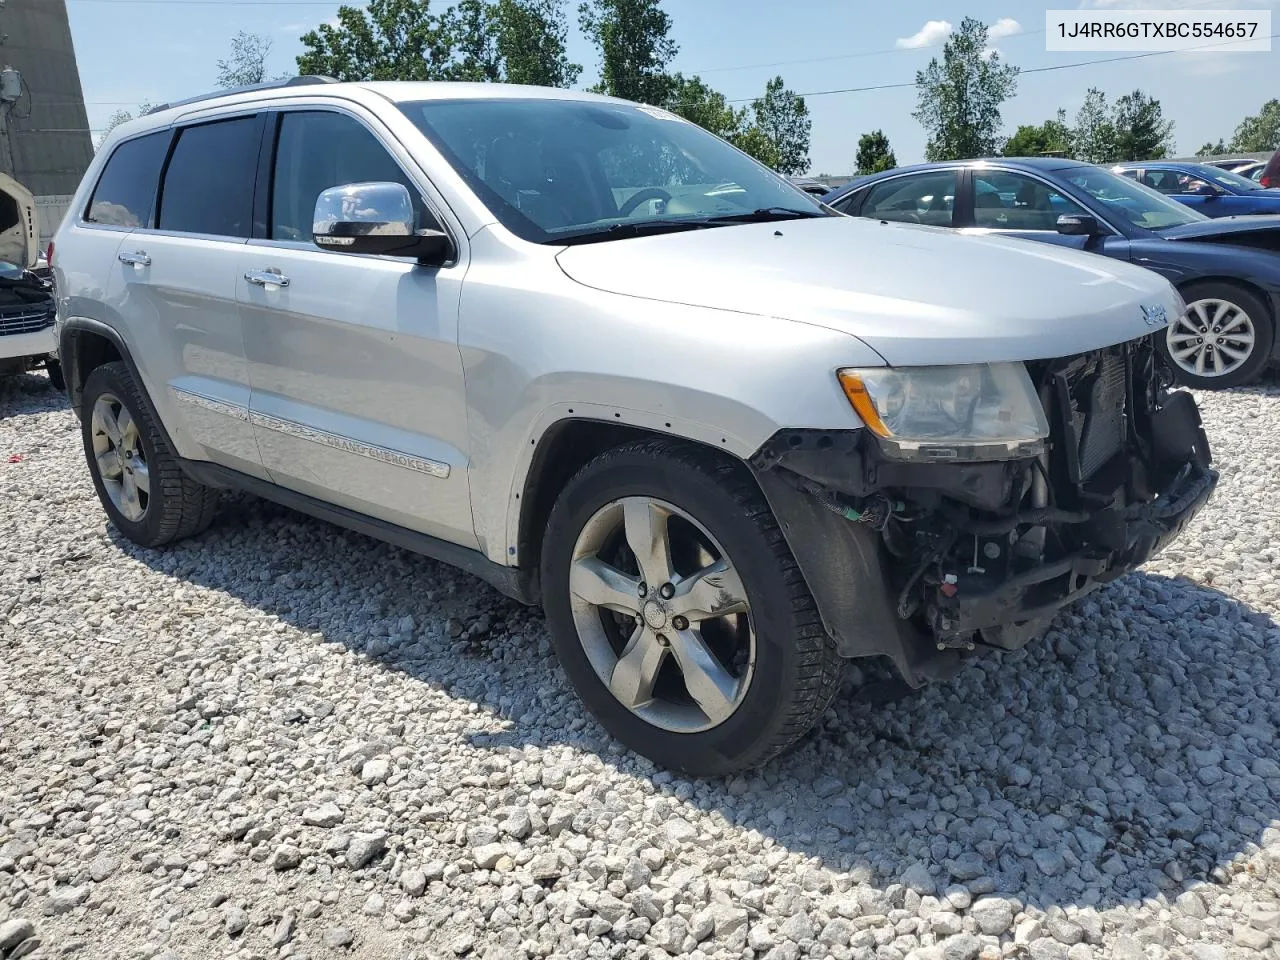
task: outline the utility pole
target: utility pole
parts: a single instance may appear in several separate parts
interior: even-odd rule
[[[6,63],[0,71],[0,140],[3,140],[4,150],[0,152],[0,171],[14,178],[16,171],[16,162],[14,154],[11,124],[11,114],[15,104],[21,96],[23,84],[21,73]],[[8,35],[3,29],[4,23],[3,16],[6,0],[0,0],[0,49],[7,43]]]

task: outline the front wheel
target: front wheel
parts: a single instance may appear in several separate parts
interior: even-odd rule
[[[50,359],[45,362],[45,369],[51,385],[56,390],[60,392],[65,391],[65,380],[61,364],[58,360]]]
[[[1187,305],[1186,313],[1173,321],[1157,339],[1158,347],[1172,367],[1178,383],[1201,389],[1217,389],[1239,386],[1253,381],[1268,363],[1274,342],[1274,322],[1266,305],[1248,290],[1230,283],[1213,282],[1191,285],[1182,292]]]
[[[688,444],[650,439],[607,451],[582,469],[567,485],[552,511],[544,540],[542,563],[544,603],[557,655],[584,702],[614,737],[660,765],[696,775],[719,775],[761,764],[789,747],[817,722],[836,692],[843,665],[822,625],[814,601],[765,500],[745,470]]]

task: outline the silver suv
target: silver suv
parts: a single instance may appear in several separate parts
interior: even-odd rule
[[[543,604],[562,666],[584,700],[614,736],[662,765],[713,775],[765,762],[803,735],[831,703],[844,658],[887,656],[910,686],[950,675],[978,647],[1021,647],[1064,605],[1147,560],[1204,504],[1217,480],[1192,396],[1173,392],[1150,337],[1184,308],[1172,286],[1150,271],[1076,251],[840,216],[713,135],[663,110],[582,93],[517,87],[405,83],[334,84],[306,79],[170,105],[118,129],[98,154],[55,241],[59,349],[94,483],[110,521],[135,543],[156,548],[205,529],[221,488],[239,488],[462,567],[523,602]]]

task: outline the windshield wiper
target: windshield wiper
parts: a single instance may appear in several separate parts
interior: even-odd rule
[[[607,227],[588,230],[562,235],[553,235],[546,243],[554,245],[577,245],[589,243],[604,242],[621,239],[700,229],[704,229],[710,225],[706,220],[680,219],[647,219],[638,221],[613,224]]]
[[[770,222],[799,219],[827,217],[831,215],[820,211],[797,209],[779,206],[759,208],[753,211],[736,214],[719,215],[707,218],[706,222],[713,223],[745,223]]]

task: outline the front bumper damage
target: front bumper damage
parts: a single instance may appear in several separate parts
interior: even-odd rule
[[[808,582],[828,630],[846,657],[888,655],[911,686],[952,675],[968,652],[984,646],[1015,650],[1042,632],[1059,609],[1145,563],[1178,535],[1208,500],[1217,482],[1196,403],[1186,392],[1167,393],[1170,378],[1148,339],[1063,359],[1027,364],[1051,423],[1051,435],[1040,454],[996,463],[904,462],[886,458],[869,432],[785,431],[770,439],[751,462]]]

